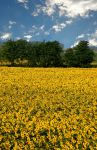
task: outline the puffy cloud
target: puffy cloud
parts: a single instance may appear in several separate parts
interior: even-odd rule
[[[84,17],[88,16],[90,10],[91,11],[97,11],[97,0],[79,0],[81,1],[75,0],[46,0],[45,5],[46,6],[41,6],[37,8],[37,14],[41,12],[41,11],[48,15],[48,16],[52,16],[56,11],[57,8],[57,12],[58,10],[60,16],[64,16],[62,15],[74,18],[75,17],[80,16]]]
[[[97,46],[97,29],[95,32],[91,34],[89,38],[89,42],[91,46]]]
[[[94,33],[90,34],[89,33],[85,34],[82,34],[77,37],[76,40],[72,46],[71,44],[71,48],[74,47],[79,43],[80,39],[85,38],[83,37],[87,37],[87,39],[85,40],[89,41],[89,45],[92,46],[97,46],[97,28]]]
[[[58,23],[55,25],[53,25],[51,30],[54,30],[55,32],[59,32],[63,29],[68,25],[72,23],[72,22],[71,18],[70,20],[68,20],[63,23]]]
[[[73,22],[70,18],[70,20],[68,20],[67,19],[66,24],[71,24]]]
[[[23,6],[25,9],[29,9],[28,5],[27,5],[29,1],[30,0],[17,0],[17,2],[23,4]]]
[[[11,21],[10,19],[9,24],[12,25],[17,23],[15,21]]]
[[[35,17],[38,16],[38,12],[33,12],[31,15]]]
[[[77,45],[79,45],[77,44],[81,41],[78,40],[77,41],[76,40],[72,46],[71,44],[71,48],[75,47]]]
[[[44,7],[43,6],[42,11],[45,13],[49,16],[50,16],[55,12],[53,8],[49,6],[48,7]]]
[[[24,8],[26,9],[28,9],[30,8],[26,5],[28,4],[24,4]]]
[[[10,19],[8,28],[11,29],[13,25],[17,24],[16,23],[15,21],[11,21]]]
[[[23,37],[27,39],[27,41],[31,41],[29,40],[33,37],[30,35],[26,35]]]
[[[62,23],[52,26],[52,29],[56,32],[60,32],[65,26],[66,28],[66,24],[65,23]]]
[[[29,1],[27,0],[16,0],[20,3],[27,3]]]
[[[49,15],[47,16],[51,16],[55,11],[53,8],[47,5],[43,6],[44,5],[36,5],[36,9],[32,14],[32,16],[38,16],[40,14],[38,13],[44,12],[42,13]]]
[[[90,39],[89,42],[91,46],[97,46],[97,39],[93,38],[95,39]]]
[[[39,33],[44,34],[45,30],[45,25],[38,26],[34,25],[24,34],[30,35],[30,34],[34,36],[39,36],[41,34]]]
[[[3,33],[0,37],[2,40],[6,40],[11,38],[12,34],[13,33]]]
[[[77,39],[81,39],[85,37],[85,36],[86,35],[82,34],[78,36]]]
[[[92,46],[97,46],[97,28],[94,33],[90,34],[86,33],[88,34],[83,34],[79,35],[76,39],[78,41],[75,41],[73,45],[70,47],[73,47],[77,45],[80,40],[81,39],[85,37],[86,36],[87,37],[87,41],[89,41],[89,45]]]
[[[35,17],[38,16],[41,11],[42,11],[43,8],[44,7],[38,4],[37,6],[36,4],[36,10],[32,12],[34,13],[30,14]]]
[[[40,28],[40,30],[42,30],[43,32],[45,25],[42,25]]]

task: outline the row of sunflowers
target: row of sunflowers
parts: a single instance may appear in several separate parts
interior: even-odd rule
[[[0,144],[1,150],[47,150],[97,150],[97,69],[90,69],[68,68],[21,68],[1,67],[0,70],[0,118],[1,122],[0,131]]]

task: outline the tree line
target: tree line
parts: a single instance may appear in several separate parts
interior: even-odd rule
[[[11,66],[20,65],[22,66],[23,65],[34,67],[73,67],[87,67],[90,65],[94,58],[94,54],[93,50],[90,49],[88,41],[80,41],[77,46],[73,47],[74,48],[69,48],[65,50],[64,49],[63,45],[57,41],[50,41],[44,42],[46,41],[40,42],[29,42],[25,40],[21,39],[16,41],[12,40],[9,40],[3,43],[0,47],[0,60],[4,62],[5,61],[9,62]]]

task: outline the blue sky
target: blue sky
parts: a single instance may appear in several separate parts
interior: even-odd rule
[[[13,39],[16,40],[22,38],[22,39],[26,39],[28,41],[41,41],[46,40],[44,41],[53,40],[57,40],[65,45],[63,46],[66,47],[71,47],[75,45],[81,40],[88,40],[90,43],[90,45],[97,46],[97,0],[0,0],[0,41],[4,41],[9,39]]]

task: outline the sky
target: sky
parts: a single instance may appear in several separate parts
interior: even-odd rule
[[[89,41],[90,45],[93,46],[97,46],[97,0],[0,0],[0,42],[3,42],[9,39],[17,40],[20,39],[24,39],[28,41],[52,41],[56,40],[64,44],[65,49],[66,48],[75,46],[81,40],[85,40]]]

